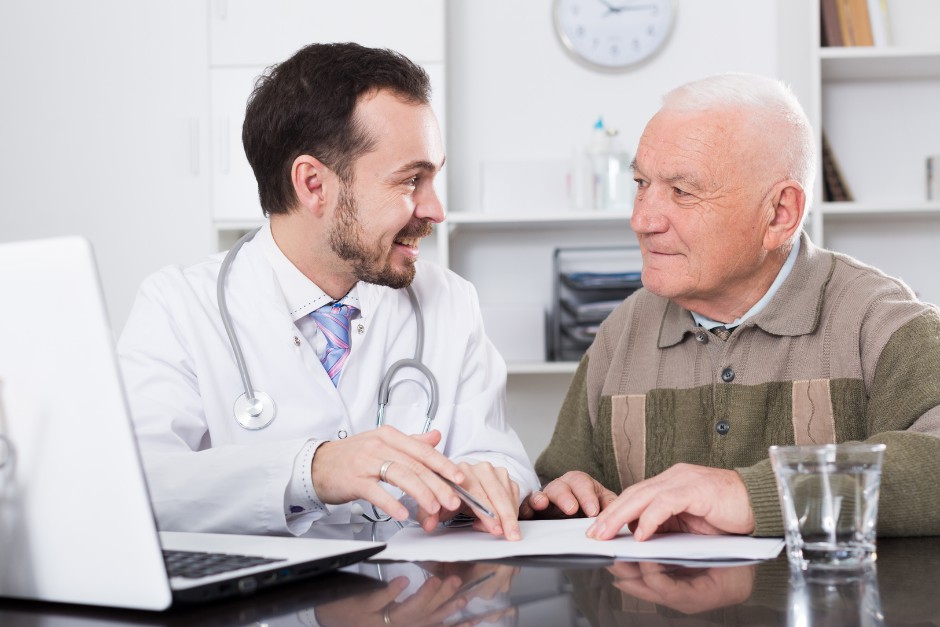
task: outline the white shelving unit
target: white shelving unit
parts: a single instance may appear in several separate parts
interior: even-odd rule
[[[817,201],[811,217],[811,234],[826,247],[852,255],[906,281],[925,300],[940,304],[940,283],[934,276],[940,264],[940,200],[927,201],[925,157],[940,151],[940,39],[917,37],[918,29],[904,26],[911,20],[940,23],[940,3],[913,3],[909,0],[894,0],[889,3],[889,21],[895,28],[895,45],[883,47],[820,47],[818,0],[809,0],[815,34],[808,76],[814,77],[810,106],[820,135],[824,130],[854,202],[823,202],[821,164],[816,193]]]
[[[555,249],[562,246],[621,246],[635,241],[629,226],[629,215],[623,212],[573,211],[552,213],[494,213],[454,211],[448,214],[446,222],[436,227],[433,248],[422,253],[427,258],[433,259],[471,281],[478,291],[489,336],[506,358],[510,377],[534,375],[570,375],[576,370],[577,362],[550,362],[545,359],[546,336],[550,328],[546,317],[551,305],[553,278],[552,261]],[[514,324],[538,330],[521,336],[503,330],[498,317],[501,313],[516,318]],[[521,359],[516,356],[521,353],[529,356]],[[520,342],[530,342],[528,346],[520,346]]]

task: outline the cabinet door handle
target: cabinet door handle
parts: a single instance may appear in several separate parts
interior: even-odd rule
[[[220,141],[219,145],[220,155],[220,167],[222,174],[229,174],[231,165],[230,160],[230,142],[229,131],[230,121],[228,116],[224,116],[219,123],[219,129]]]
[[[200,175],[200,126],[198,117],[193,117],[190,122],[190,164],[191,173],[195,176]]]

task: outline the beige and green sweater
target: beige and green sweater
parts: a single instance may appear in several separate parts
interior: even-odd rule
[[[796,265],[773,299],[760,313],[741,324],[725,342],[696,325],[688,311],[645,290],[637,291],[609,316],[580,365],[562,407],[551,442],[535,464],[542,483],[575,469],[585,471],[615,492],[680,462],[737,470],[747,486],[757,523],[755,535],[783,535],[778,496],[766,449],[772,445],[865,441],[886,443],[878,523],[879,535],[940,535],[940,314],[935,306],[918,301],[907,285],[855,260],[814,246],[804,234]]]

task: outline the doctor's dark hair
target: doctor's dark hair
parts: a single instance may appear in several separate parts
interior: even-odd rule
[[[407,103],[428,104],[430,100],[430,79],[423,69],[399,53],[386,49],[372,49],[353,43],[311,44],[300,50],[287,60],[269,68],[257,81],[248,102],[241,136],[245,152],[257,180],[260,202],[265,215],[287,212],[295,206],[296,200],[291,179],[291,166],[297,157],[304,154],[313,156],[335,172],[343,183],[351,182],[353,164],[358,157],[374,148],[375,138],[369,136],[355,118],[356,105],[361,95],[387,88]]]

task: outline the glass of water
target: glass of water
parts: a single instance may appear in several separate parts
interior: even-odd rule
[[[788,555],[791,565],[803,571],[812,569],[835,570],[864,568],[875,560],[876,526],[882,461],[885,444],[844,443],[840,444],[797,446],[771,446],[769,451],[780,498]]]

